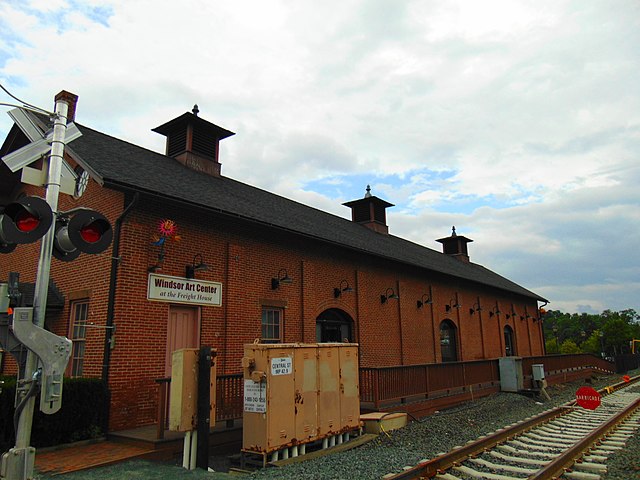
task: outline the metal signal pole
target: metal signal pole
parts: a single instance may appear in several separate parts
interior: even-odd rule
[[[26,480],[32,479],[35,460],[35,449],[29,446],[35,405],[35,395],[31,395],[25,402],[19,417],[15,447],[4,456],[0,476],[7,479]],[[67,117],[70,99],[67,92],[61,92],[56,97],[55,111],[51,151],[48,163],[48,174],[46,186],[46,200],[54,214],[57,213],[67,124]],[[55,220],[49,230],[42,239],[34,296],[34,325],[44,328],[52,252],[55,230]],[[38,365],[38,358],[34,352],[29,349],[26,361],[24,379],[36,381],[36,372]]]

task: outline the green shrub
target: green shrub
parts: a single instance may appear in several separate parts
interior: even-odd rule
[[[39,411],[39,394],[36,400],[36,404],[30,444],[36,448],[50,446],[98,437],[104,434],[106,420],[109,401],[108,391],[102,380],[86,378],[64,378],[62,408],[56,413],[52,415],[46,415]],[[0,381],[4,380],[3,390],[0,394],[0,451],[5,451],[12,447],[15,441],[13,421],[15,392],[15,377],[0,376]]]

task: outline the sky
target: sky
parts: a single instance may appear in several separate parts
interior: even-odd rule
[[[198,106],[199,116],[237,134],[221,142],[221,174],[348,219],[351,211],[341,203],[364,197],[367,184],[375,195],[395,205],[387,210],[389,232],[441,252],[441,245],[435,241],[455,231],[475,241],[468,246],[471,259],[550,300],[546,308],[572,313],[600,313],[605,310],[640,309],[640,5],[637,0],[338,0],[180,0],[0,0],[0,83],[19,99],[53,111],[54,96],[63,89],[79,95],[76,122],[161,153],[166,139],[150,130]],[[0,139],[4,139],[12,124],[5,107],[0,107]],[[1,91],[0,103],[14,102]]]

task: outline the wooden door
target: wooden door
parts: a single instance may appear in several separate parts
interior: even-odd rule
[[[172,353],[176,350],[184,348],[199,348],[199,309],[196,307],[190,307],[171,305],[169,313],[167,336],[167,345],[165,361],[165,377],[171,377]]]

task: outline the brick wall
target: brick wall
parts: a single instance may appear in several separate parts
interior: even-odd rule
[[[353,337],[360,345],[361,366],[408,365],[441,361],[439,324],[448,319],[456,325],[458,337],[458,359],[465,360],[500,357],[504,354],[503,328],[508,324],[514,329],[518,355],[539,355],[543,353],[539,322],[520,318],[526,309],[531,318],[538,314],[535,301],[437,274],[398,265],[239,219],[206,213],[186,205],[168,205],[160,197],[142,199],[123,224],[122,230],[115,312],[115,344],[111,352],[109,384],[112,394],[110,428],[115,430],[155,423],[158,385],[153,380],[165,376],[165,364],[169,303],[147,300],[148,267],[157,263],[159,247],[153,245],[160,220],[168,218],[177,222],[180,240],[168,240],[159,274],[181,277],[185,276],[185,268],[199,253],[209,268],[196,273],[196,279],[222,282],[222,307],[203,306],[200,310],[200,343],[218,349],[218,373],[239,373],[244,344],[259,339],[262,304],[284,305],[284,342],[316,342],[315,319],[326,309],[339,309],[353,319]],[[90,298],[89,321],[95,325],[88,329],[84,372],[86,376],[98,377],[102,374],[104,342],[111,263],[110,249],[99,255],[82,255],[70,264],[53,260],[51,276],[66,297],[64,310],[47,321],[50,328],[58,334],[69,335],[69,298]],[[126,206],[125,194],[103,188],[93,182],[79,201],[62,194],[60,210],[81,206],[94,208],[107,216],[113,224]],[[0,256],[0,278],[6,279],[9,271],[21,271],[21,281],[34,281],[40,244],[19,246],[14,253]],[[272,290],[270,281],[284,268],[294,283]],[[354,290],[334,299],[333,291],[345,279]],[[434,302],[417,309],[416,302],[430,291]],[[400,297],[382,304],[380,298],[390,288]],[[519,316],[506,320],[504,312],[511,312],[512,306]],[[469,310],[479,301],[483,311],[470,314]],[[463,306],[446,312],[445,306],[457,302]],[[489,310],[497,304],[502,313],[489,316]],[[9,360],[4,372],[16,371]]]

